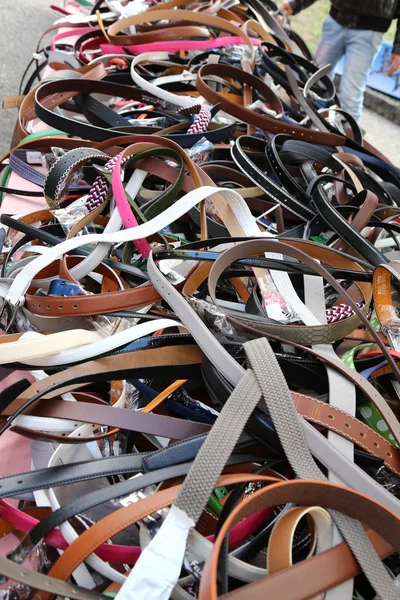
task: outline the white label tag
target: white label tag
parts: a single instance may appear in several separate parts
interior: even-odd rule
[[[34,164],[39,165],[43,165],[44,158],[41,152],[35,151],[27,151],[26,154],[27,162],[32,165]]]
[[[179,578],[186,548],[186,544],[190,529],[194,527],[194,522],[179,508],[172,506],[166,518],[159,531],[144,550],[116,596],[117,600],[169,600],[173,589]]]
[[[197,263],[197,261],[184,261],[171,259],[168,259],[160,261],[159,266],[162,273],[167,277],[169,281],[175,285],[177,285],[185,280],[188,274],[193,268]]]
[[[273,302],[275,303],[268,304],[265,306],[268,317],[275,320],[279,321],[283,319],[284,317],[279,303],[277,302]]]

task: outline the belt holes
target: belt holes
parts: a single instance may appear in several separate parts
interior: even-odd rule
[[[365,433],[364,432],[360,432],[360,436],[364,438],[365,438]]]
[[[60,305],[59,304],[58,309],[62,309],[63,307],[64,306]]]
[[[24,578],[27,577],[27,572],[25,571],[20,571],[20,576]]]
[[[328,414],[328,418],[333,420],[334,418],[334,416],[330,414],[329,416]]]
[[[50,309],[50,305],[48,305],[46,307],[48,311]]]
[[[17,484],[20,484],[18,485],[23,484],[23,480],[19,480],[18,482],[17,480]]]
[[[387,456],[391,458],[392,457],[392,453],[390,451],[389,453],[388,451]]]
[[[376,442],[374,442],[374,446],[377,448],[379,448],[379,444]]]
[[[350,424],[349,423],[345,423],[345,427],[350,428]]]
[[[78,308],[78,305],[75,304],[74,306],[73,304],[73,308],[76,309]]]

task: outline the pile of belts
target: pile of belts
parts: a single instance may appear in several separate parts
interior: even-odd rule
[[[289,27],[272,0],[165,0],[65,0],[54,25],[43,34],[17,96],[5,98],[4,109],[19,109],[11,150],[1,159],[0,400],[0,599],[147,600],[259,600],[398,600],[400,596],[400,323],[400,170],[364,140],[357,122],[341,109],[327,66],[318,69],[304,41]]]

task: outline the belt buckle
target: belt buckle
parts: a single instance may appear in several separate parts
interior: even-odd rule
[[[162,508],[154,513],[143,518],[138,522],[145,527],[150,537],[154,537],[161,526],[168,512],[168,508]],[[154,484],[143,489],[135,491],[119,500],[118,504],[126,507],[143,499],[153,495],[157,492],[157,488]],[[132,479],[142,476],[142,473],[138,473],[131,478]]]

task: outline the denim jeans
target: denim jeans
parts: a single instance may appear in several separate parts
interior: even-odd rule
[[[340,88],[339,96],[342,108],[350,113],[358,122],[361,118],[364,94],[366,87],[367,78],[375,56],[382,42],[383,33],[366,30],[361,30],[346,28],[338,23],[329,15],[323,25],[322,32],[316,55],[317,64],[321,67],[329,63],[334,67],[330,76],[334,77],[334,69],[344,55],[344,65]]]

